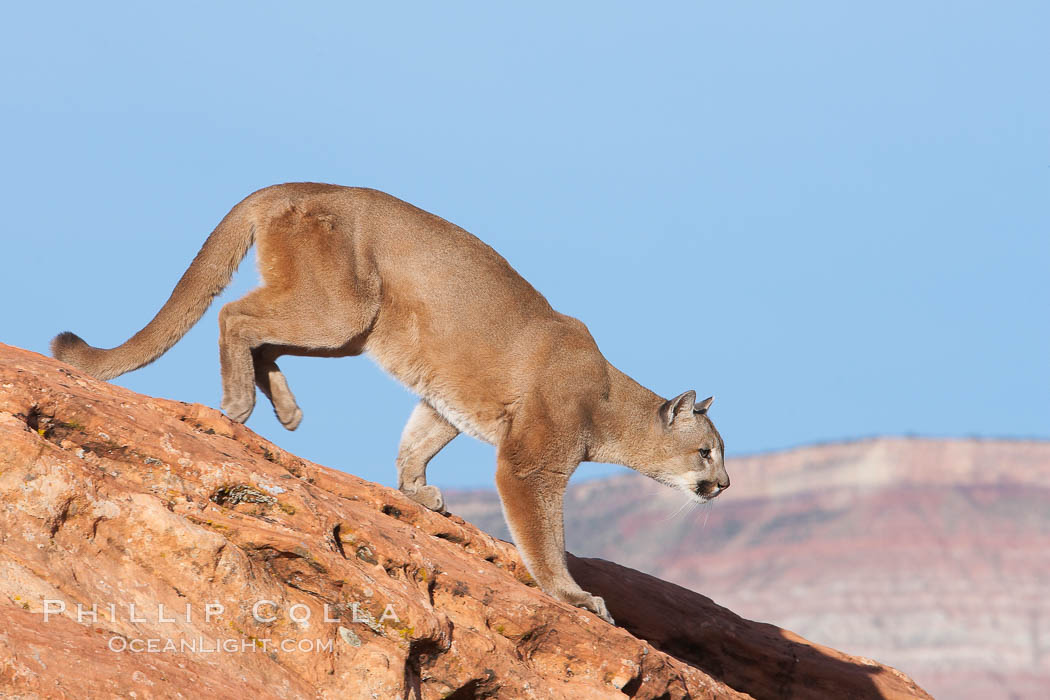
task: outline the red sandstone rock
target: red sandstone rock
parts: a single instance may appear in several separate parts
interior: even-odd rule
[[[147,397],[93,379],[40,355],[0,345],[0,695],[48,698],[172,697],[335,698],[540,698],[929,697],[905,676],[886,667],[809,643],[788,632],[743,620],[700,595],[604,561],[573,560],[580,583],[605,597],[624,628],[611,627],[589,613],[557,602],[533,586],[513,547],[458,519],[429,512],[392,490],[298,459],[209,408]],[[77,604],[97,615],[78,615]]]

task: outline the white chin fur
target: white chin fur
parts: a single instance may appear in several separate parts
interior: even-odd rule
[[[677,490],[683,491],[692,497],[696,501],[700,503],[705,503],[710,499],[695,492],[698,474],[695,472],[689,472],[685,474],[671,476],[658,480],[666,485]]]
[[[684,474],[658,477],[657,480],[667,486],[686,493],[695,501],[700,504],[704,504],[712,500],[713,496],[706,496],[697,494],[694,490],[700,475],[698,472],[691,471]]]

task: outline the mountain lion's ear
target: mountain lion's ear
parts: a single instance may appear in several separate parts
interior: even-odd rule
[[[696,397],[695,391],[689,390],[668,401],[661,405],[660,414],[667,426],[670,426],[679,414],[688,412],[693,409]]]
[[[693,412],[697,414],[705,415],[713,402],[713,396],[711,396],[698,403],[694,405]]]

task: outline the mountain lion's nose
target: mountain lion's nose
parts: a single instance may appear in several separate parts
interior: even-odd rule
[[[707,480],[699,482],[696,486],[694,490],[697,495],[713,498],[718,495],[728,487],[728,479],[723,480]]]
[[[721,490],[726,490],[730,485],[730,480],[727,474],[724,477],[717,480],[717,483]]]

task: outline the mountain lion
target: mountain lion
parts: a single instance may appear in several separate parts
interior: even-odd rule
[[[254,243],[263,285],[221,309],[219,316],[223,410],[233,421],[244,422],[254,409],[256,384],[271,401],[282,425],[294,431],[303,416],[275,359],[283,355],[348,356],[365,353],[421,397],[404,428],[397,458],[398,486],[406,495],[432,510],[445,510],[441,492],[424,477],[428,461],[462,431],[497,447],[496,481],[508,526],[531,574],[546,593],[613,622],[602,599],[581,589],[567,570],[563,531],[563,492],[581,460],[623,464],[706,503],[729,486],[722,439],[707,414],[713,398],[697,402],[693,390],[666,401],[612,366],[603,356],[583,322],[559,313],[494,250],[460,227],[377,190],[308,183],[275,185],[255,192],[234,207],[211,234],[154,319],[122,345],[112,349],[94,348],[69,331],[56,336],[51,345],[53,355],[104,381],[144,366],[166,352],[198,321]]]

